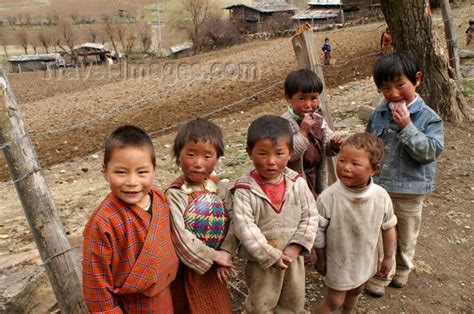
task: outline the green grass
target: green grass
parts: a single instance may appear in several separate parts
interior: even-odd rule
[[[463,86],[462,93],[465,98],[474,97],[474,79],[467,79],[463,82]]]

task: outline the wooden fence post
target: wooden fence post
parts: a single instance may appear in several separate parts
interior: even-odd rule
[[[82,292],[81,274],[75,261],[71,246],[66,236],[65,230],[52,199],[51,194],[41,170],[35,151],[30,139],[27,129],[11,88],[4,73],[0,70],[0,148],[4,153],[9,171],[22,204],[28,222],[46,271],[62,313],[88,313]]]
[[[460,66],[460,62],[458,52],[458,47],[455,29],[453,22],[449,0],[441,0],[441,10],[444,24],[445,36],[446,40],[449,59],[449,63],[454,70],[459,86],[462,82],[462,76]]]
[[[320,107],[322,111],[322,115],[327,123],[330,129],[333,130],[333,121],[329,106],[329,101],[327,95],[327,90],[322,69],[320,64],[318,51],[315,47],[315,41],[312,29],[310,25],[306,23],[303,28],[298,28],[295,35],[292,38],[292,43],[299,68],[307,68],[313,70],[321,80],[323,84],[323,90],[320,96]],[[328,158],[328,164],[329,184],[334,183],[337,179],[335,168],[335,158]]]

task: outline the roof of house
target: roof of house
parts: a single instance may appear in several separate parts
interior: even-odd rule
[[[343,5],[342,0],[312,0],[308,2],[308,5],[313,6],[324,6],[339,5]]]
[[[52,53],[50,54],[45,54],[27,55],[13,56],[8,59],[8,61],[13,62],[17,62],[38,61],[55,61],[59,59],[61,57],[59,53]]]
[[[83,48],[89,49],[93,49],[103,51],[105,51],[105,45],[101,44],[93,43],[85,43],[74,47],[74,50],[77,50]]]
[[[263,13],[267,13],[285,11],[295,11],[299,8],[294,5],[286,2],[281,1],[283,2],[262,2],[246,3],[232,4],[225,7],[225,9],[232,9],[236,7],[243,6]]]
[[[321,9],[317,10],[313,9],[307,9],[303,11],[293,16],[292,15],[292,19],[297,20],[321,20],[335,18],[339,16],[340,12],[340,10],[336,9],[337,10],[325,9],[321,10]]]
[[[193,44],[190,42],[186,42],[184,43],[170,47],[171,52],[174,53],[180,52],[184,50],[191,49],[193,48]]]

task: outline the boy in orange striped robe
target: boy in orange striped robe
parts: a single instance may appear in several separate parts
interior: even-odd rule
[[[169,211],[164,193],[153,187],[153,179],[155,171],[155,157],[153,145],[148,135],[140,129],[132,126],[123,126],[114,131],[106,142],[104,158],[104,177],[111,187],[111,192],[92,215],[87,223],[84,232],[83,265],[83,289],[86,303],[91,313],[173,313],[170,284],[177,275],[178,261],[170,236]]]

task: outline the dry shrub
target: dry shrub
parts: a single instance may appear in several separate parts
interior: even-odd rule
[[[201,38],[202,49],[212,49],[218,47],[225,47],[234,45],[242,41],[242,37],[240,33],[234,25],[228,20],[224,20],[219,17],[214,17],[214,18],[206,20],[203,26],[202,39]]]

